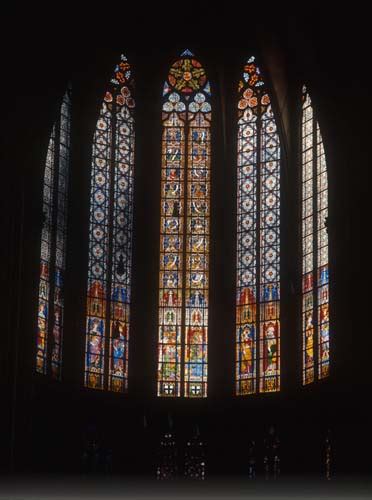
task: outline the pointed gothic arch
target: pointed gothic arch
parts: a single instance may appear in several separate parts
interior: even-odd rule
[[[329,375],[330,355],[329,312],[329,267],[327,222],[328,218],[328,172],[322,137],[317,118],[309,93],[304,85],[302,93],[301,126],[301,194],[302,213],[301,224],[302,261],[302,384],[306,385],[316,380],[325,378]]]
[[[62,369],[62,348],[64,325],[64,291],[67,229],[67,216],[68,188],[70,164],[71,91],[69,86],[63,97],[58,117],[53,126],[49,141],[43,181],[43,188],[41,246],[37,322],[36,372],[42,374],[49,374],[56,379],[61,379]]]
[[[89,246],[86,325],[85,371],[84,384],[88,387],[98,389],[106,389],[117,392],[126,392],[128,387],[128,354],[130,321],[132,250],[134,149],[135,132],[134,127],[134,108],[132,71],[126,57],[122,55],[105,94],[102,104],[93,140],[91,176]]]
[[[269,94],[260,70],[253,56],[248,59],[238,87],[238,105],[237,212],[237,270],[236,293],[236,395],[244,395],[259,392],[275,392],[280,390],[280,176],[281,154],[280,140]]]
[[[209,263],[211,126],[210,87],[204,67],[187,49],[170,68],[163,90],[162,119],[163,123],[162,150],[160,252],[158,351],[158,396],[184,397],[207,397],[207,378]]]

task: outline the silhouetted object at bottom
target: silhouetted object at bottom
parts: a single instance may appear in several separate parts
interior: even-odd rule
[[[206,474],[206,460],[205,453],[204,444],[202,440],[198,428],[194,435],[186,444],[184,459],[184,474],[185,478],[197,480],[205,480]]]
[[[251,440],[248,446],[248,478],[252,480],[256,477],[256,450],[255,441]]]
[[[156,476],[158,480],[170,480],[176,478],[178,470],[177,463],[177,452],[175,436],[173,432],[168,432],[163,435],[161,440],[157,459]]]
[[[328,429],[327,434],[325,439],[324,454],[325,476],[327,480],[330,480],[332,476],[332,454],[331,435],[331,431],[329,430]]]
[[[98,443],[94,440],[89,440],[85,447],[83,452],[82,459],[83,472],[89,474],[94,474],[99,472],[100,466],[100,451]]]
[[[266,480],[273,479],[277,479],[280,474],[280,442],[278,437],[276,434],[274,426],[270,426],[267,437],[264,440],[264,458],[263,462],[264,466],[264,474]]]

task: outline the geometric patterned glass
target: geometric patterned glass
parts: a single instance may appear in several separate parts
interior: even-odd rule
[[[135,139],[133,85],[130,66],[125,56],[122,55],[103,99],[93,141],[91,173],[89,244],[85,357],[85,367],[84,386],[92,388],[126,393],[128,385],[128,355],[130,312],[132,249],[134,143]]]
[[[67,218],[68,184],[70,161],[70,132],[71,110],[71,89],[68,88],[63,98],[58,119],[54,123],[48,146],[44,173],[43,194],[43,221],[41,239],[40,271],[38,301],[36,364],[36,373],[49,374],[56,379],[61,379],[62,357],[62,348],[64,321],[64,289],[66,250],[66,232]]]
[[[250,57],[244,68],[243,77],[239,83],[237,109],[238,113],[237,190],[237,265],[236,288],[236,374],[235,378],[237,395],[246,395],[258,392],[275,392],[280,390],[280,164],[280,140],[269,94],[254,57]]]
[[[302,156],[301,181],[302,189],[302,216],[301,220],[302,264],[302,381],[305,385],[328,376],[330,359],[329,348],[329,289],[327,220],[328,214],[328,184],[327,167],[322,139],[309,94],[303,86],[302,101],[301,138]]]

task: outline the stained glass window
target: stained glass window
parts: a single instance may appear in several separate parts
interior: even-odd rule
[[[185,51],[171,67],[163,91],[162,120],[163,126],[162,147],[161,201],[160,254],[158,354],[158,396],[184,397],[205,397],[207,393],[207,357],[209,265],[210,203],[210,130],[211,120],[210,87],[204,68],[190,51]]]
[[[68,89],[63,98],[58,119],[54,123],[49,142],[48,147],[44,173],[43,196],[43,220],[41,240],[40,275],[38,301],[36,365],[36,372],[43,374],[48,374],[57,379],[61,378],[63,329],[64,325],[64,282],[66,251],[66,235],[67,213],[68,183],[70,160],[71,90]]]
[[[302,97],[302,223],[302,339],[303,365],[303,385],[309,384],[317,378],[322,379],[329,375],[329,298],[328,253],[328,235],[326,226],[328,214],[328,188],[327,169],[323,143],[318,124],[309,94],[304,86]]]
[[[85,367],[85,386],[98,389],[106,389],[117,392],[126,392],[128,383],[128,351],[130,315],[132,241],[133,195],[134,145],[134,113],[133,85],[131,69],[126,57],[122,55],[103,100],[93,140],[91,182],[88,274]]]
[[[270,97],[255,58],[251,56],[244,68],[243,77],[238,86],[238,119],[237,202],[237,277],[236,302],[236,394],[243,395],[259,392],[274,392],[280,390],[280,142]]]

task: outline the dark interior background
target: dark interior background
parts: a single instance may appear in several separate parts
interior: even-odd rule
[[[104,449],[113,449],[113,470],[120,474],[153,474],[159,440],[171,421],[180,452],[197,425],[207,446],[207,466],[210,474],[244,474],[247,469],[247,447],[250,439],[256,439],[259,461],[264,437],[269,425],[275,424],[281,442],[282,473],[320,474],[326,433],[331,428],[334,453],[334,467],[338,474],[366,473],[372,469],[370,420],[371,380],[368,263],[370,259],[369,134],[371,115],[368,67],[370,60],[365,13],[309,8],[306,14],[262,9],[237,11],[237,21],[230,19],[232,7],[214,16],[189,14],[178,21],[169,8],[163,15],[116,13],[108,23],[105,11],[93,21],[70,14],[5,16],[2,38],[1,187],[1,272],[3,279],[1,363],[2,404],[0,432],[0,463],[1,471],[80,472],[82,453],[87,440],[94,435]],[[156,312],[158,269],[161,122],[160,115],[162,85],[170,65],[185,47],[193,51],[206,68],[213,91],[211,287],[210,314],[209,397],[205,400],[160,400],[155,397]],[[270,87],[280,120],[283,143],[282,200],[282,392],[242,398],[233,397],[233,356],[235,253],[234,231],[235,89],[244,61],[256,53]],[[132,329],[130,351],[130,388],[128,396],[86,390],[82,388],[91,142],[103,93],[121,51],[126,54],[134,69],[136,84],[136,154]],[[307,82],[318,115],[328,162],[332,356],[331,377],[323,383],[301,388],[298,326],[299,288],[299,253],[296,217],[298,206],[298,100],[302,82]],[[72,140],[68,230],[63,382],[59,383],[34,375],[34,364],[41,219],[42,178],[49,135],[68,81],[73,87]]]

